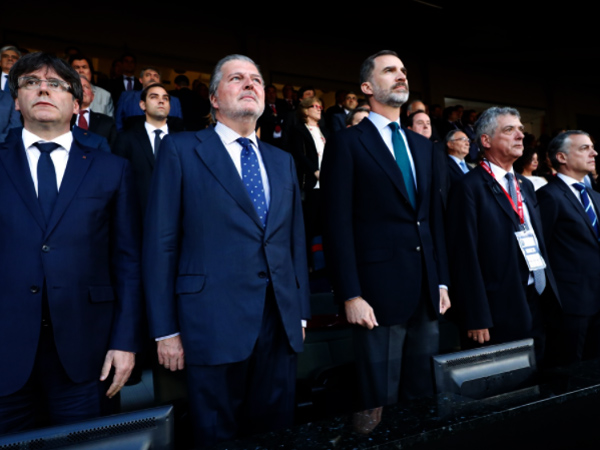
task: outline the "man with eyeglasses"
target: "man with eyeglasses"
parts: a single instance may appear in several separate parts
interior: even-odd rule
[[[115,400],[110,401],[129,378],[139,346],[140,294],[139,253],[137,207],[129,164],[126,160],[81,144],[73,137],[70,127],[73,115],[77,114],[83,96],[79,75],[63,61],[47,53],[34,53],[25,56],[15,63],[9,75],[10,92],[24,120],[24,128],[12,130],[0,148],[0,256],[0,339],[6,344],[0,347],[0,358],[4,364],[0,384],[0,434],[47,424],[63,424],[94,417],[113,410]]]
[[[470,141],[464,132],[457,130],[452,130],[447,135],[445,139],[446,147],[448,155],[447,161],[449,178],[451,184],[459,180],[472,169],[466,163],[465,158],[469,153]]]

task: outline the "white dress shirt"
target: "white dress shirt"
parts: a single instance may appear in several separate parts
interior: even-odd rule
[[[5,89],[5,86],[8,81],[7,76],[8,78],[8,74],[2,72],[1,75],[1,84],[0,89],[3,90]]]
[[[391,121],[383,116],[371,111],[369,114],[368,118],[375,126],[379,132],[384,142],[388,148],[393,158],[395,159],[395,155],[392,140],[392,130],[389,126]],[[414,163],[410,149],[404,132],[398,119],[399,131],[401,136],[404,141],[407,151],[408,157],[411,167],[415,187],[418,188],[416,179],[416,175]]]
[[[38,193],[37,166],[40,155],[40,150],[33,145],[38,142],[55,142],[61,146],[49,154],[54,165],[57,181],[57,188],[59,191],[66,168],[70,150],[73,140],[72,134],[70,131],[62,135],[55,138],[51,141],[46,141],[23,128],[22,133],[22,138],[28,161],[30,170],[36,193]]]
[[[149,138],[153,153],[156,155],[156,152],[154,147],[155,135],[154,131],[158,129],[160,129],[162,132],[160,136],[161,140],[168,134],[168,126],[165,122],[165,125],[159,128],[156,127],[147,122],[144,122],[145,128]]]

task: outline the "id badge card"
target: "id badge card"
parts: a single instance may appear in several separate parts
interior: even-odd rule
[[[546,268],[546,264],[540,253],[538,245],[534,235],[531,230],[527,229],[515,232],[516,237],[519,245],[530,271],[540,270]]]

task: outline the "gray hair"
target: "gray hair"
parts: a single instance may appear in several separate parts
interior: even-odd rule
[[[143,68],[142,68],[140,72],[139,78],[143,78],[144,75],[147,70],[151,70],[157,73],[158,74],[160,78],[162,78],[160,70],[157,68],[152,66],[148,66]]]
[[[462,134],[463,131],[459,129],[454,129],[450,131],[446,134],[445,141],[446,145],[453,139],[455,134],[459,132],[461,132]]]
[[[16,52],[20,59],[22,56],[22,54],[18,48],[14,46],[10,45],[3,46],[5,47],[0,48],[0,55],[5,52],[8,51],[12,51]]]
[[[481,135],[487,135],[492,138],[498,126],[498,116],[512,115],[520,119],[520,115],[517,109],[510,107],[501,107],[495,106],[483,111],[475,124],[475,136],[477,144],[482,151],[486,151],[481,142]]]
[[[244,55],[238,54],[233,54],[225,57],[220,60],[215,67],[211,77],[209,88],[209,100],[212,96],[217,97],[217,93],[218,87],[223,77],[222,69],[225,64],[230,61],[239,60],[251,63],[256,67],[258,72],[262,80],[262,75],[258,66],[252,59]],[[216,122],[216,111],[212,104],[211,100],[211,109],[210,111],[213,121]]]
[[[560,164],[557,159],[557,154],[562,152],[563,153],[568,154],[571,143],[570,137],[574,135],[584,135],[589,137],[589,133],[579,130],[568,130],[563,132],[562,132],[552,139],[548,145],[547,152],[551,162],[554,169],[558,170]]]

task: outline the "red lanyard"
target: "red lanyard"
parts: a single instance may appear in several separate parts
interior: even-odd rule
[[[524,214],[522,198],[519,186],[515,176],[513,174],[513,181],[517,199],[517,205],[515,205],[511,197],[504,187],[499,183],[491,169],[483,160],[480,164],[496,181],[499,185],[509,201],[514,211],[518,215],[520,220],[520,224],[523,225],[525,221],[524,218]]]

